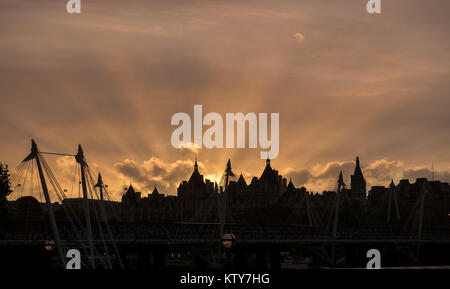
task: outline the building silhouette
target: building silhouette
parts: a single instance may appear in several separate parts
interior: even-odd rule
[[[231,160],[227,164],[227,170],[232,176],[226,186],[212,182],[202,175],[196,159],[190,177],[179,184],[176,196],[163,194],[155,185],[151,193],[145,196],[134,189],[132,183],[125,191],[120,202],[105,201],[108,214],[113,220],[121,222],[148,222],[152,223],[175,222],[207,222],[216,223],[220,221],[219,212],[222,208],[225,213],[225,223],[236,223],[289,224],[320,226],[329,226],[333,218],[337,196],[337,190],[325,191],[320,194],[308,191],[305,187],[297,188],[291,180],[287,181],[278,171],[272,168],[269,158],[260,176],[254,176],[248,184],[241,173],[237,178],[231,171]],[[368,226],[413,226],[420,212],[421,200],[423,200],[423,223],[435,226],[449,225],[450,189],[448,182],[429,181],[425,178],[419,178],[413,183],[403,179],[396,185],[392,182],[390,186],[374,186],[367,192],[366,183],[358,156],[356,158],[354,171],[350,178],[350,187],[346,187],[342,172],[337,177],[336,183],[341,185],[339,200],[339,226],[353,227]],[[36,203],[29,199],[21,199],[10,202],[9,217],[15,219],[19,211],[23,210],[24,202],[36,209]],[[56,211],[62,206],[83,208],[83,199],[65,199],[62,204],[54,204]],[[46,207],[41,204],[42,210],[33,209],[33,214],[46,211]],[[423,188],[426,188],[426,195],[421,199]],[[101,200],[92,200],[93,204]]]
[[[358,198],[359,197],[363,199],[367,198],[366,197],[366,182],[363,175],[360,165],[359,161],[359,157],[356,157],[356,163],[354,173],[351,177],[351,192],[354,198]]]

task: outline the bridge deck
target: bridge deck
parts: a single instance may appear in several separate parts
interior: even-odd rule
[[[450,243],[450,228],[425,229],[419,237],[415,231],[404,232],[399,228],[373,228],[339,229],[334,240],[330,231],[324,228],[307,226],[277,225],[231,224],[226,224],[224,231],[233,233],[237,238],[236,242],[240,244],[315,244],[336,242],[357,244],[358,243]],[[135,223],[126,224],[118,223],[110,226],[113,236],[113,240],[118,244],[169,244],[173,245],[219,243],[219,224],[211,223],[172,223],[168,224],[156,223],[139,224]],[[13,245],[17,244],[30,245],[44,244],[46,240],[53,240],[51,232],[39,232],[32,234],[9,233],[0,241],[0,245]],[[86,238],[85,233],[81,231],[76,235],[68,224],[60,223],[58,226],[62,241],[66,243],[74,243]],[[100,231],[96,228],[93,233],[95,243],[102,243]],[[104,229],[105,239],[111,241]]]

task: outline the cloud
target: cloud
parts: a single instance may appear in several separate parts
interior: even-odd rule
[[[194,164],[193,160],[177,160],[173,162],[168,162],[156,157],[152,157],[141,163],[128,159],[114,163],[113,167],[116,179],[124,189],[131,183],[136,189],[141,190],[144,196],[152,191],[155,185],[161,193],[176,195],[178,184],[184,180],[188,180],[192,172]],[[295,168],[289,167],[281,171],[283,176],[291,179],[296,187],[305,187],[311,191],[320,193],[325,190],[335,190],[339,173],[342,171],[346,185],[350,188],[350,176],[354,173],[355,162],[351,161],[345,162],[333,161],[325,164],[317,164],[310,168]],[[412,183],[418,178],[425,178],[432,179],[433,171],[429,168],[422,166],[408,166],[402,161],[383,158],[368,163],[360,162],[367,185],[367,192],[372,186],[379,185],[387,186],[392,179],[397,183],[401,179],[409,179]],[[56,166],[58,170],[58,178],[62,184],[66,184],[69,196],[76,197],[76,186],[72,184],[74,176],[75,160],[71,157],[61,157],[56,159]],[[207,171],[205,163],[198,162],[199,167],[206,180],[220,182],[221,172]],[[446,182],[450,182],[450,171],[438,170],[434,172],[434,179]],[[247,172],[244,167],[243,174],[249,184],[253,175]],[[90,167],[98,167],[95,163]],[[208,164],[209,170],[212,164]]]
[[[89,22],[83,22],[81,23],[77,23],[77,27],[93,29],[103,30],[121,33],[132,33],[148,35],[155,36],[166,37],[175,35],[177,34],[170,34],[167,29],[159,25],[151,27],[138,27],[130,25],[102,25],[97,23]]]
[[[126,185],[131,181],[136,188],[142,190],[144,194],[151,192],[156,184],[160,193],[175,194],[178,186],[181,181],[189,178],[194,166],[194,162],[190,160],[177,160],[174,162],[165,162],[157,157],[153,157],[140,164],[136,163],[134,160],[128,159],[113,164],[124,186]],[[201,169],[204,168],[204,164],[200,162],[198,164]]]
[[[178,185],[184,180],[188,180],[192,172],[194,164],[194,160],[176,160],[172,162],[167,162],[155,156],[145,161],[139,162],[129,158],[114,163],[108,172],[110,176],[105,178],[104,169],[102,173],[105,181],[109,183],[113,194],[112,199],[119,200],[124,188],[128,187],[130,183],[145,196],[150,193],[156,185],[161,193],[169,195],[176,195]],[[434,179],[444,182],[450,182],[450,173],[447,169],[434,171],[424,166],[407,166],[404,162],[387,158],[383,158],[368,163],[360,162],[367,185],[367,192],[373,186],[377,185],[388,186],[392,178],[396,184],[401,179],[409,179],[412,183],[418,178],[427,178],[431,180],[434,173]],[[317,164],[309,168],[297,168],[289,167],[279,172],[287,179],[291,178],[296,187],[306,187],[309,191],[321,193],[325,190],[335,190],[339,173],[343,171],[344,181],[350,188],[350,177],[354,171],[355,163],[351,161],[343,162],[337,160],[323,164]],[[79,179],[79,168],[72,156],[58,157],[55,161],[56,169],[53,170],[62,188],[67,189],[66,197],[78,197],[81,193],[78,183]],[[220,169],[215,168],[211,162],[198,162],[201,173],[209,180],[219,182],[222,174]],[[253,167],[240,167],[246,180],[249,184],[254,174],[249,173]],[[100,169],[96,163],[90,163],[91,172],[96,172]],[[51,198],[57,200],[51,186]],[[239,170],[235,172],[238,178]],[[273,169],[279,169],[275,165]]]
[[[312,191],[319,192],[326,190],[334,190],[336,185],[339,173],[342,170],[345,184],[350,188],[350,176],[354,173],[355,162],[330,162],[324,165],[317,165],[310,169],[303,168],[299,169],[288,168],[283,171],[284,175],[292,180],[297,187],[304,186]],[[429,168],[423,167],[407,167],[404,162],[396,160],[391,160],[384,158],[372,162],[368,164],[361,163],[362,170],[367,184],[367,190],[370,190],[371,186],[380,185],[387,186],[393,178],[396,183],[401,179],[408,179],[413,182],[418,178],[427,178],[431,180],[433,173]],[[450,172],[446,171],[434,171],[434,179],[444,182],[450,181]]]
[[[293,181],[298,184],[303,185],[310,181],[311,178],[313,177],[308,169],[301,169],[297,170],[290,168],[289,168],[285,170],[285,175],[291,178],[292,178]]]
[[[298,32],[294,34],[293,33],[293,38],[294,38],[299,42],[303,41],[305,37],[304,34],[303,34],[299,32]]]
[[[430,5],[423,1],[396,0],[384,18],[370,17],[350,1],[265,1],[228,1],[221,5],[199,0],[193,8],[182,1],[139,1],[133,5],[125,1],[107,0],[90,1],[82,17],[68,17],[58,1],[48,1],[8,0],[0,11],[0,63],[0,96],[3,109],[0,119],[2,159],[13,167],[28,154],[29,138],[33,136],[44,151],[75,152],[76,144],[82,143],[90,159],[98,162],[104,179],[117,199],[132,178],[120,173],[113,164],[127,159],[135,160],[135,175],[151,187],[159,180],[155,177],[149,181],[140,161],[156,155],[168,165],[177,160],[194,159],[193,153],[199,153],[202,160],[208,160],[208,174],[220,175],[229,156],[236,172],[259,176],[264,168],[264,161],[257,159],[256,150],[226,149],[176,150],[170,144],[170,118],[176,111],[190,112],[194,104],[203,104],[205,110],[223,114],[227,112],[280,112],[280,153],[273,166],[280,169],[292,168],[293,182],[315,191],[334,188],[339,168],[343,166],[346,184],[352,171],[351,164],[328,163],[356,153],[378,160],[383,156],[425,166],[431,160],[439,161],[440,169],[450,171],[449,144],[450,102],[449,67],[443,59],[449,59],[450,46],[448,9],[450,1],[438,0],[440,5]],[[369,184],[384,184],[387,178],[431,174],[419,168],[381,162],[373,167],[367,165],[363,168]],[[152,173],[162,178],[167,172],[166,166],[157,166]],[[382,165],[395,166],[387,171],[381,169]],[[71,182],[74,170],[68,168]],[[166,193],[176,193],[173,186]]]
[[[394,179],[398,179],[404,177],[405,163],[399,161],[393,160],[381,159],[375,161],[364,167],[364,174],[370,179],[375,180],[379,182],[388,182]]]
[[[284,172],[284,175],[291,178],[295,186],[299,187],[303,186],[312,191],[318,192],[322,192],[324,190],[334,190],[337,182],[338,176],[341,170],[344,175],[348,175],[353,172],[354,168],[354,162],[340,162],[336,161],[334,162],[330,162],[324,165],[316,165],[311,169],[300,168],[302,169],[287,168]]]
[[[181,152],[183,156],[185,156],[190,153],[194,154],[198,154],[200,150],[196,145],[195,143],[191,142],[186,143],[180,142],[178,149],[180,149]],[[199,144],[198,146],[200,146]]]
[[[411,179],[409,180],[414,179],[422,177],[427,177],[428,179],[432,179],[434,174],[434,180],[439,180],[445,182],[449,182],[450,180],[450,172],[446,171],[434,171],[434,172],[428,168],[422,167],[416,167],[414,168],[406,169],[403,173],[403,177],[406,178]]]
[[[58,157],[56,160],[56,167],[58,171],[59,175],[58,177],[66,180],[73,179],[73,176],[76,165],[78,168],[78,166],[74,157],[72,156],[64,156],[62,157]]]
[[[66,197],[70,198],[74,198],[82,196],[82,190],[79,184],[80,180],[81,182],[80,167],[73,156],[64,156],[56,158],[56,169],[52,170],[56,177],[58,182],[63,190],[67,190],[65,192]],[[97,173],[100,169],[97,163],[93,162],[92,163],[88,163],[90,172],[91,172],[94,183],[97,181]],[[50,189],[53,190],[53,188]]]

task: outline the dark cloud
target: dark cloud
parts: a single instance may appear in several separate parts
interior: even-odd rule
[[[289,168],[284,171],[285,176],[292,178],[293,182],[297,187],[304,186],[314,191],[331,190],[335,189],[340,170],[343,172],[344,182],[350,187],[350,176],[354,173],[355,162],[332,162],[322,166],[316,166],[312,169],[295,169]],[[431,169],[423,167],[409,167],[402,162],[396,160],[380,159],[367,164],[361,163],[362,170],[367,183],[367,189],[369,190],[371,186],[380,185],[387,186],[392,179],[397,182],[401,179],[408,179],[413,182],[418,178],[423,178],[432,179],[433,173]],[[444,182],[450,182],[450,172],[446,171],[438,170],[434,172],[434,179]]]
[[[158,158],[153,157],[148,160],[138,165],[135,161],[128,159],[120,162],[116,162],[114,166],[119,174],[118,178],[127,179],[135,185],[136,187],[145,192],[151,192],[156,184],[160,193],[172,194],[176,194],[176,189],[181,181],[186,179],[193,170],[194,163],[191,161],[186,161],[178,160],[172,163],[167,163]],[[199,167],[203,167],[203,163],[199,163]]]
[[[318,191],[320,192],[324,190],[334,190],[337,182],[338,175],[342,171],[344,176],[348,176],[353,173],[354,167],[354,162],[330,162],[323,166],[317,165],[312,169],[297,169],[289,168],[284,170],[284,174],[288,177],[292,178],[293,183],[298,187],[303,186],[311,190]]]
[[[130,179],[140,183],[145,182],[147,181],[147,177],[145,175],[143,171],[136,163],[137,162],[127,159],[122,162],[118,162],[114,164],[114,165],[118,171],[118,172],[127,177],[132,178]]]
[[[428,180],[432,180],[434,175],[434,179],[437,180],[445,182],[450,182],[450,172],[446,171],[434,171],[434,173],[431,169],[427,168],[411,168],[413,169],[408,169],[403,172],[403,177],[406,179],[414,180],[418,178],[422,178],[424,177],[428,179]]]
[[[307,183],[309,182],[312,177],[312,176],[309,170],[305,169],[293,170],[295,169],[287,169],[285,172],[286,176],[292,179],[293,182],[298,185],[302,186]]]

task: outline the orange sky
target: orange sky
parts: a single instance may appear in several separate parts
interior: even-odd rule
[[[302,0],[282,1],[180,1],[108,0],[82,1],[82,15],[67,15],[63,0],[0,0],[0,93],[2,112],[0,116],[0,159],[14,168],[29,151],[30,139],[35,138],[42,151],[75,153],[78,142],[82,144],[94,171],[100,170],[116,199],[129,182],[146,194],[157,184],[160,192],[175,195],[178,182],[191,174],[194,156],[198,157],[202,173],[213,179],[219,177],[230,157],[235,173],[243,172],[249,182],[251,175],[260,175],[265,164],[255,149],[224,149],[189,151],[174,150],[170,143],[172,115],[177,112],[193,113],[193,104],[202,104],[204,112],[218,112],[224,116],[226,112],[280,112],[280,153],[271,165],[298,185],[316,191],[333,188],[340,168],[348,184],[355,157],[359,155],[369,185],[387,185],[390,179],[431,177],[431,162],[435,163],[435,177],[450,182],[449,92],[450,58],[449,1],[430,1],[407,0],[383,1],[382,15],[369,15],[365,10],[365,1]],[[48,157],[63,187],[70,187],[73,176],[71,159]]]

